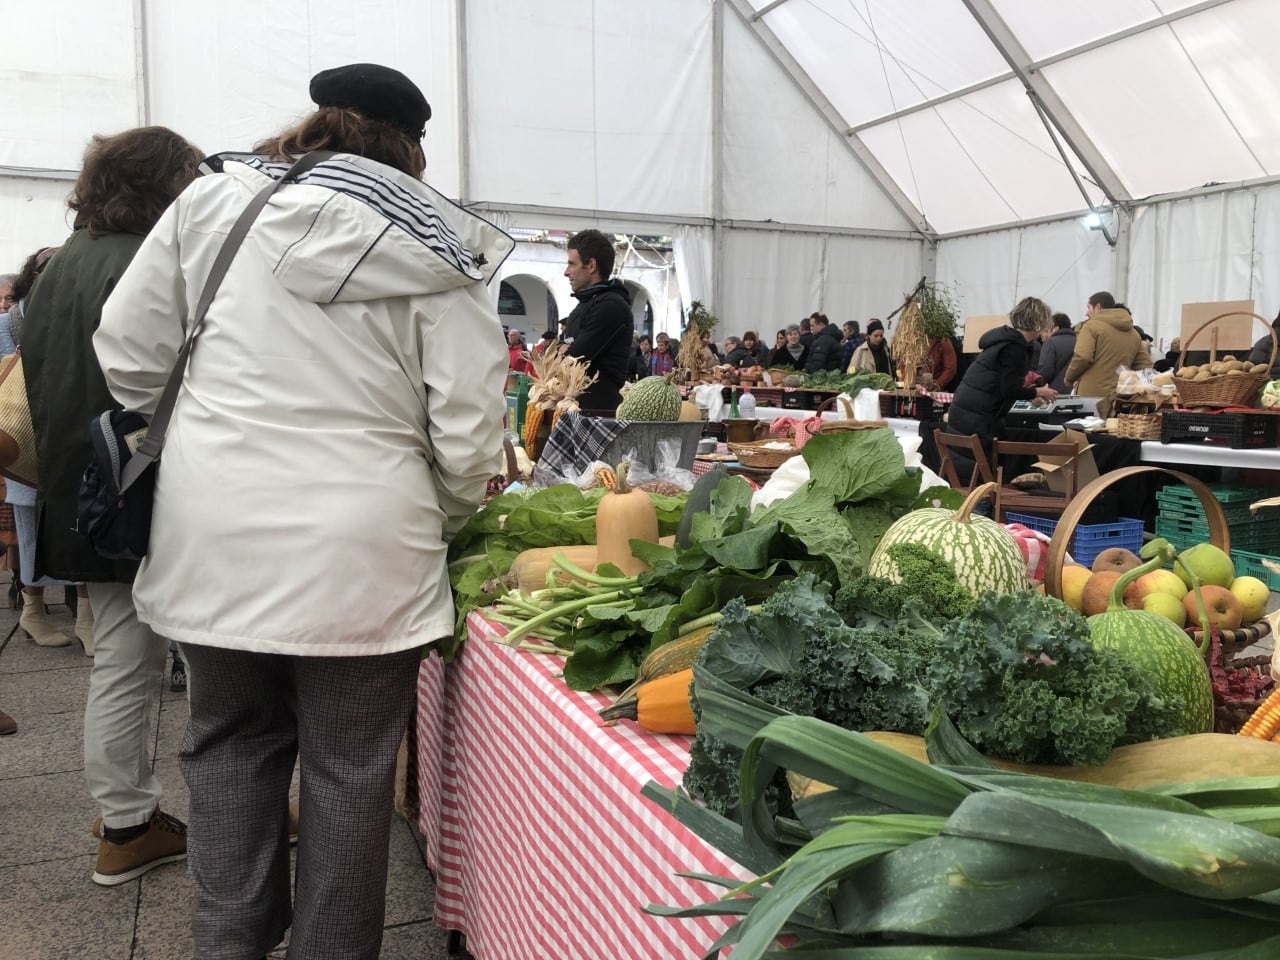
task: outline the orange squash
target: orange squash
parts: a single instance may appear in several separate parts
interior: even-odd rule
[[[660,538],[657,513],[652,501],[645,491],[631,487],[626,483],[629,463],[623,462],[615,472],[616,482],[598,503],[596,517],[597,562],[613,564],[629,577],[649,569],[648,564],[633,555],[630,544],[633,539],[656,544]]]
[[[607,721],[631,719],[648,732],[693,735],[696,730],[689,690],[693,680],[693,672],[690,668],[642,683],[632,695],[624,697],[600,712],[601,718]]]

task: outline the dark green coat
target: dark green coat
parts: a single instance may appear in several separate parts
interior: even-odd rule
[[[76,506],[81,477],[92,455],[88,423],[108,408],[120,408],[109,393],[91,342],[100,322],[101,309],[142,242],[142,235],[106,234],[95,238],[78,229],[50,260],[32,290],[26,307],[22,346],[23,365],[36,440],[38,458],[37,539],[36,573],[78,582],[132,582],[138,565],[135,561],[113,561],[100,557],[76,530]]]

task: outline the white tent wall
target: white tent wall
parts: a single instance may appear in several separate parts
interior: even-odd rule
[[[725,232],[725,261],[729,271],[724,287],[724,302],[712,309],[722,319],[715,338],[754,330],[771,349],[776,331],[820,309],[836,323],[882,316],[896,308],[914,287],[922,273],[922,242],[826,235],[808,232],[755,229],[732,229]]]
[[[1264,255],[1266,250],[1277,251],[1280,235],[1267,220],[1280,216],[1280,185],[1257,190],[1251,189],[1172,201],[1137,210],[1131,233],[1131,254],[1127,300],[1139,322],[1159,341],[1167,343],[1180,332],[1182,303],[1190,302],[1255,299],[1257,312],[1270,319],[1280,308],[1280,263]],[[1255,322],[1257,336],[1263,335],[1262,325]]]
[[[726,219],[893,230],[911,230],[911,225],[822,116],[815,111],[802,92],[740,18],[729,13],[725,17],[723,148],[722,187]]]
[[[71,215],[64,204],[72,183],[66,180],[7,177],[0,176],[0,273],[16,273],[30,254],[43,247],[60,245],[70,233]]]
[[[467,4],[466,43],[468,61],[466,115],[471,159],[469,198],[500,204],[537,202],[546,206],[588,210],[612,210],[679,216],[707,216],[711,208],[711,3],[685,0],[538,0],[492,0]]]
[[[313,109],[307,87],[308,78],[322,69],[350,62],[376,61],[401,70],[423,88],[434,110],[424,142],[429,181],[448,196],[459,195],[457,79],[458,63],[454,0],[366,0],[358,5],[336,0],[277,0],[268,4],[229,0],[213,4],[191,4],[181,0],[138,0],[145,22],[145,59],[150,122],[170,126],[208,152],[248,149],[255,142],[281,130]]]
[[[77,171],[88,137],[95,132],[113,132],[132,127],[142,121],[134,0],[48,0],[38,3],[4,3],[2,17],[7,44],[0,74],[0,174],[30,169]]]
[[[939,241],[935,279],[950,286],[955,291],[962,316],[978,316],[1006,313],[1023,297],[1034,296],[1045,300],[1057,312],[1067,313],[1075,323],[1084,319],[1084,306],[1088,296],[1099,290],[1113,289],[1115,254],[1100,231],[1087,229],[1079,218],[1063,220]]]

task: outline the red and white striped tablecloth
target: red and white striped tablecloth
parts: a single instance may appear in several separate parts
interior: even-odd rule
[[[650,779],[668,787],[678,783],[688,762],[689,737],[647,734],[628,723],[603,728],[595,712],[608,698],[570,691],[557,676],[564,661],[552,656],[520,652],[495,642],[492,625],[473,612],[468,622],[469,642],[458,660],[446,668],[437,657],[423,662],[419,678],[417,726],[421,832],[428,842],[428,862],[436,876],[435,922],[466,934],[468,951],[479,960],[597,960],[602,957],[652,960],[700,957],[725,928],[725,922],[709,918],[685,921],[652,917],[641,910],[647,904],[687,905],[707,900],[721,890],[674,875],[679,871],[746,878],[744,871],[639,794]]]

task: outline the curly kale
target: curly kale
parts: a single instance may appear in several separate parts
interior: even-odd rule
[[[900,543],[889,547],[888,556],[895,563],[899,576],[899,583],[866,573],[838,590],[832,604],[847,624],[860,625],[868,612],[883,618],[893,619],[902,616],[909,607],[913,607],[927,619],[939,623],[962,616],[974,605],[974,597],[957,581],[954,566],[934,551],[918,544]]]
[[[966,615],[945,625],[938,643],[938,653],[924,677],[931,699],[938,701],[965,738],[984,753],[1025,763],[1101,764],[1118,743],[1141,738],[1160,728],[1171,707],[1158,698],[1150,681],[1116,651],[1094,649],[1085,619],[1056,599],[1031,592],[999,596],[988,591]]]
[[[698,663],[718,678],[788,713],[815,717],[851,729],[922,733],[928,721],[928,703],[919,681],[935,654],[938,630],[917,617],[860,628],[848,626],[830,605],[826,587],[805,575],[779,588],[758,614],[750,615],[737,601],[726,606],[722,622],[703,647]],[[736,817],[737,777],[742,751],[713,736],[699,722],[684,783],[686,790],[716,812]],[[769,791],[770,803],[780,815],[789,815],[790,805],[784,782],[779,777]],[[695,716],[700,718],[701,710],[695,685]]]

